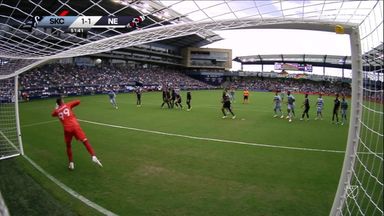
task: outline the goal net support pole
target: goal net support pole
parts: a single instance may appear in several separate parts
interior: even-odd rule
[[[352,92],[350,120],[349,132],[343,166],[340,178],[338,187],[332,208],[330,214],[332,216],[337,216],[341,215],[341,211],[343,207],[344,202],[347,197],[347,190],[350,185],[353,169],[355,162],[355,157],[357,149],[359,142],[358,138],[360,131],[360,121],[362,113],[361,106],[363,102],[363,92],[361,87],[363,83],[361,50],[360,35],[358,27],[351,29],[350,36],[351,55],[352,73]]]
[[[18,75],[16,75],[14,79],[14,89],[15,101],[14,99],[15,107],[15,111],[16,129],[17,137],[19,144],[19,148],[21,156],[22,155],[24,155],[24,148],[23,148],[21,132],[20,125],[19,108],[19,96],[18,85],[19,87],[18,79]]]

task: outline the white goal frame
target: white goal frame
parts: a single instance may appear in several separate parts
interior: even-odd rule
[[[221,20],[210,17],[205,13],[204,9],[208,9],[213,6],[198,9],[207,15],[208,19],[185,22],[148,28],[110,37],[102,37],[102,39],[94,41],[81,39],[84,43],[76,43],[64,51],[54,50],[46,54],[44,49],[41,52],[37,49],[34,55],[27,54],[21,57],[24,64],[17,64],[19,60],[18,52],[13,53],[6,55],[0,52],[0,58],[6,58],[19,67],[9,69],[8,73],[0,74],[0,79],[15,78],[15,92],[18,93],[18,75],[52,59],[56,59],[95,54],[147,43],[196,34],[207,30],[212,31],[238,29],[282,29],[280,28],[289,29],[312,30],[334,32],[336,26],[340,25],[344,27],[345,33],[350,36],[350,41],[352,60],[352,95],[349,130],[344,161],[338,187],[330,215],[341,215],[352,177],[358,149],[360,143],[359,138],[363,108],[363,77],[362,46],[366,45],[360,39],[360,26],[365,19],[369,19],[369,13],[367,16],[363,15],[364,19],[361,23],[357,22],[351,23],[349,21],[353,16],[343,22],[336,18],[340,15],[347,15],[346,10],[342,10],[344,2],[349,2],[344,0],[336,11],[322,18],[317,16],[306,18],[290,18],[295,16],[288,16],[283,12],[291,9],[295,10],[298,8],[292,8],[284,10],[283,5],[287,2],[280,0],[270,4],[280,3],[280,9],[276,10],[282,12],[282,17],[261,16],[260,11],[258,12],[260,16],[250,16],[243,18],[238,18],[235,13],[240,11],[230,11],[235,15],[236,19],[226,19]],[[18,98],[17,96],[15,106],[17,132],[20,154],[25,154],[22,145],[20,125],[19,121]],[[334,2],[323,1],[315,4],[323,8],[328,5],[334,4]],[[303,5],[298,7],[302,10],[303,16],[306,2],[303,0]],[[352,11],[360,16],[358,12],[359,6]],[[309,11],[307,13],[316,15],[317,11]],[[221,4],[225,4],[229,6],[227,0]],[[375,13],[375,8],[372,8],[371,12]],[[6,44],[12,48],[14,44]],[[380,8],[380,1],[376,1]],[[328,11],[321,9],[321,13]],[[257,9],[263,5],[256,6]],[[334,11],[331,7],[330,12]],[[131,3],[135,4],[136,0]],[[380,27],[379,23],[376,28]],[[167,7],[172,8],[172,5]]]

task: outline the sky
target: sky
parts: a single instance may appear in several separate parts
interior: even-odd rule
[[[221,48],[232,49],[232,57],[234,58],[238,56],[263,54],[322,54],[333,55],[350,56],[351,54],[349,36],[328,32],[301,30],[268,29],[267,29],[250,29],[246,30],[237,30],[219,31],[215,32],[225,39],[205,46],[211,48]],[[261,66],[245,66],[243,70],[254,71],[261,71]],[[341,70],[328,68],[326,72],[330,75],[340,75]],[[240,64],[233,61],[232,70],[240,70]],[[322,74],[322,68],[314,68],[314,74]],[[265,71],[273,70],[273,65],[264,67]],[[345,71],[347,76],[350,71]]]
[[[361,23],[374,7],[377,18],[372,20],[382,20],[382,2],[379,7],[375,7],[377,1],[329,1],[307,0],[292,0],[288,1],[262,0],[252,1],[248,0],[228,1],[217,0],[213,1],[198,0],[180,1],[163,0],[162,3],[171,9],[185,15],[190,19],[196,21],[203,21],[210,20],[215,21],[228,19],[233,20],[245,18],[250,18],[262,20],[266,18],[296,19],[313,20],[323,20],[339,23],[352,23],[357,24]],[[298,30],[266,29],[257,29],[252,30],[236,30],[216,32],[224,38],[224,40],[211,44],[205,47],[232,49],[233,57],[245,55],[270,54],[307,54],[350,55],[349,36],[328,32]],[[341,75],[341,69],[326,69],[326,75]],[[260,71],[261,68],[245,66],[243,70],[254,71]],[[240,64],[233,62],[233,66],[232,70],[240,70]],[[322,68],[314,67],[314,73],[318,74],[322,74]],[[264,67],[265,72],[273,69],[273,66],[269,68]],[[348,77],[351,71],[345,71]]]

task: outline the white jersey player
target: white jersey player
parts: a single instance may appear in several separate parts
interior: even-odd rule
[[[321,120],[323,119],[322,112],[324,104],[324,103],[321,93],[318,98],[316,103],[317,109],[317,115],[315,119],[316,120],[320,118]]]
[[[281,109],[281,104],[282,100],[280,96],[280,94],[279,96],[277,92],[276,92],[273,100],[274,104],[274,111],[275,115],[273,116],[274,118],[278,116],[277,112],[278,110],[281,116],[282,119],[283,117],[283,115]]]
[[[289,120],[290,123],[292,121],[292,117],[294,114],[294,109],[295,103],[294,105],[295,99],[293,95],[292,96],[289,90],[287,93],[287,110],[288,114],[287,117]]]

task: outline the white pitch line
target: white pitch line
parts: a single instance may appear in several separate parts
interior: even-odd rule
[[[34,161],[24,154],[23,157],[33,166],[44,175],[53,182],[65,191],[85,204],[93,208],[103,214],[109,216],[117,216],[116,214],[102,207],[86,198],[64,184],[54,177],[48,173],[42,168],[34,162]],[[17,150],[19,149],[14,145],[12,141],[10,141],[0,130],[0,134],[3,135],[6,140]]]
[[[48,173],[31,159],[28,156],[24,155],[23,156],[28,162],[49,179],[65,191],[85,204],[96,210],[101,213],[108,216],[117,216],[116,214],[110,211],[91,201],[67,186],[63,183]]]
[[[27,124],[21,126],[21,128],[29,127],[39,125],[47,124],[55,122],[57,122],[59,121],[55,119],[55,120],[44,121],[35,123]]]
[[[149,130],[136,128],[122,126],[103,123],[85,120],[78,119],[79,121],[91,124],[115,128],[130,130],[143,132],[155,134],[169,136],[179,137],[198,140],[212,141],[216,142],[237,144],[254,146],[270,148],[275,148],[284,149],[295,150],[306,151],[319,152],[336,153],[340,153],[344,154],[346,152],[337,150],[318,149],[308,148],[296,147],[282,146],[266,144],[262,144],[247,142],[239,141],[227,140],[212,138],[200,137],[185,135],[179,134],[169,133],[158,131]]]

